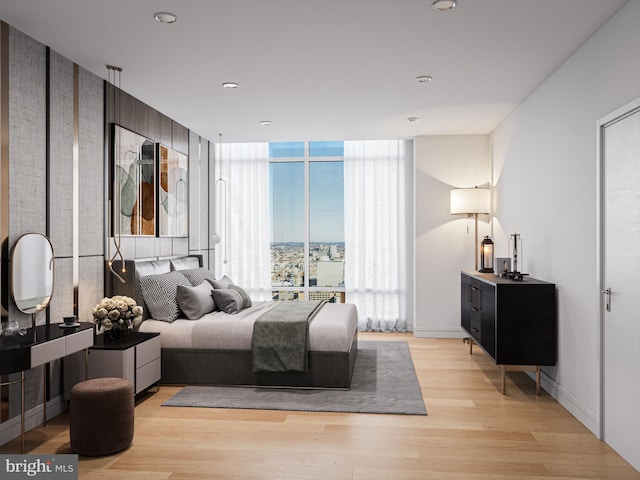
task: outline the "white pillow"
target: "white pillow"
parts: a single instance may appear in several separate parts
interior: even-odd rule
[[[213,288],[208,282],[204,282],[196,286],[185,286],[179,285],[177,288],[177,301],[179,306],[186,318],[190,320],[197,320],[207,313],[213,312],[217,308],[212,294]]]

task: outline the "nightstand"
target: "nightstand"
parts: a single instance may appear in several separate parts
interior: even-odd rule
[[[138,394],[154,384],[159,384],[161,376],[161,365],[160,352],[161,346],[159,333],[131,332],[125,338],[117,340],[111,340],[102,335],[97,336],[94,344],[89,350],[89,357],[88,366],[89,378],[110,377],[126,378],[134,385],[134,393]]]

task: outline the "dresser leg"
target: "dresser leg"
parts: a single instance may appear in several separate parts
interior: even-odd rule
[[[538,365],[536,365],[536,395],[540,396],[540,381],[541,377],[540,372],[540,366]]]
[[[506,395],[506,365],[501,365],[501,391],[503,395]]]

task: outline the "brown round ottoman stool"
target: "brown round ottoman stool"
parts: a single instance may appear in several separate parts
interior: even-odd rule
[[[134,432],[134,398],[133,385],[128,380],[120,378],[97,378],[78,383],[72,388],[70,398],[70,439],[71,449],[79,455],[90,456],[108,455],[124,449],[132,443]]]

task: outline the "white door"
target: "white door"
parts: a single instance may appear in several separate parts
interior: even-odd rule
[[[603,297],[602,328],[603,364],[602,429],[603,439],[634,467],[640,471],[640,106],[635,108],[601,126],[602,178],[602,281]]]

